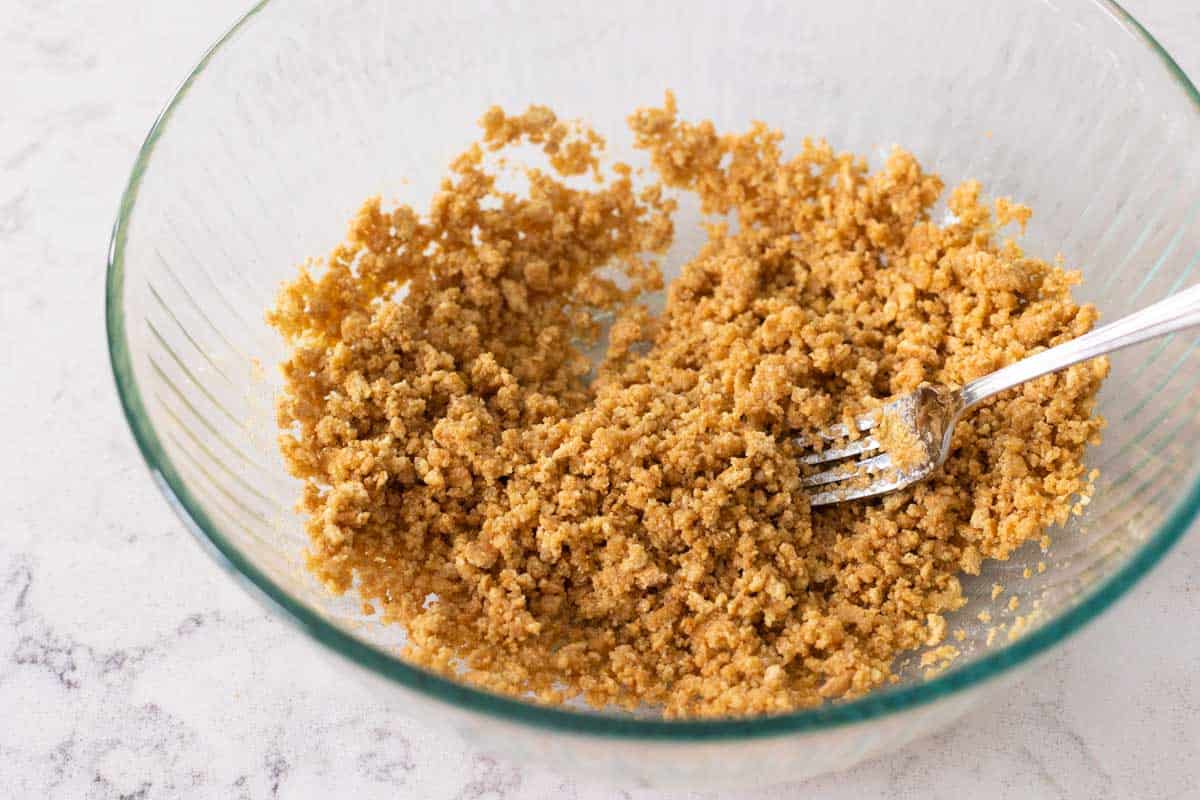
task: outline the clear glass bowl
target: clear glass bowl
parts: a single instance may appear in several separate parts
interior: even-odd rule
[[[1103,474],[1093,503],[1043,554],[1033,545],[969,583],[970,603],[951,624],[967,630],[966,654],[948,671],[928,681],[908,658],[900,685],[857,700],[775,717],[690,722],[542,707],[482,692],[412,667],[394,655],[404,632],[361,619],[352,600],[329,597],[298,565],[305,538],[292,508],[298,491],[276,454],[272,399],[282,346],[261,320],[278,287],[305,257],[327,253],[364,197],[382,193],[423,207],[450,158],[476,136],[475,120],[493,102],[516,110],[536,101],[596,124],[618,158],[630,150],[624,115],[674,89],[685,115],[739,130],[756,118],[781,127],[794,147],[803,135],[826,136],[835,147],[873,155],[899,142],[952,183],[971,177],[1036,209],[1025,247],[1085,271],[1078,293],[1112,319],[1194,282],[1200,274],[1200,98],[1158,43],[1113,2],[1020,0],[986,4],[936,0],[916,4],[863,0],[799,4],[534,2],[521,5],[296,1],[259,3],[203,58],[156,122],[134,166],[113,235],[108,271],[107,322],[113,369],[130,426],[163,492],[219,562],[321,645],[348,660],[385,692],[405,694],[414,715],[451,725],[485,746],[558,767],[640,784],[746,785],[813,775],[894,748],[957,717],[1121,596],[1184,532],[1200,504],[1200,369],[1194,336],[1180,335],[1118,354],[1100,404],[1110,423],[1104,444],[1090,455]],[[1021,614],[1038,609],[1019,636],[1008,637],[1016,618],[989,597],[996,580],[1023,597]],[[699,242],[694,213],[684,211],[670,264],[677,266]],[[988,626],[975,619],[985,608],[1009,626],[987,647]]]

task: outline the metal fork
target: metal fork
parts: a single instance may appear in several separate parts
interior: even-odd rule
[[[956,389],[928,384],[854,420],[858,433],[854,440],[846,424],[832,425],[814,436],[797,440],[803,445],[827,445],[800,458],[806,466],[842,462],[802,479],[805,486],[823,488],[811,496],[811,505],[819,506],[887,493],[905,487],[930,475],[948,456],[955,425],[964,413],[993,395],[1048,373],[1059,371],[1072,365],[1150,339],[1200,325],[1200,284],[1072,340],[1035,354]],[[872,431],[888,416],[907,441],[910,435],[918,445],[897,468]]]

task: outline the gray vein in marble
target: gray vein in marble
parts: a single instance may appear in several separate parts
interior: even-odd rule
[[[455,800],[506,800],[521,786],[521,774],[517,768],[488,755],[479,754],[472,756],[470,764],[470,780],[455,796]]]

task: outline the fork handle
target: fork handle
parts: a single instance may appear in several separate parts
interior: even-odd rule
[[[968,383],[961,391],[964,410],[998,393],[1048,373],[1059,371],[1076,363],[1096,357],[1157,337],[1200,325],[1200,285],[1196,285],[1070,341],[1043,351]]]

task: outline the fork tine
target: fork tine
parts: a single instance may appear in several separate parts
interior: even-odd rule
[[[880,447],[878,442],[873,436],[847,442],[851,430],[843,423],[837,423],[820,430],[813,436],[796,436],[793,442],[802,447],[811,447],[814,438],[831,442],[846,442],[837,447],[817,451],[816,449],[801,458],[802,463],[812,465],[845,458]],[[855,424],[859,432],[869,431],[877,424],[879,415],[876,411],[856,418]]]
[[[873,437],[865,437],[842,447],[832,448],[808,454],[800,459],[803,464],[812,465],[845,458],[870,450],[879,449],[880,443]]]
[[[819,486],[864,474],[868,474],[887,469],[891,466],[891,454],[883,453],[848,465],[841,465],[807,477],[801,481],[801,486]]]
[[[838,423],[826,427],[817,433],[817,437],[830,441],[835,441],[847,438],[850,432],[848,426],[843,423]],[[860,432],[868,431],[877,424],[879,414],[875,412],[859,416],[855,420],[856,426]],[[801,436],[795,440],[802,445],[808,442],[809,437]]]
[[[840,490],[836,488],[816,493],[810,497],[810,506],[814,507],[844,502],[862,498],[884,494],[911,484],[913,480],[906,476],[899,475],[892,479],[885,481],[874,481],[867,485],[857,488]]]

